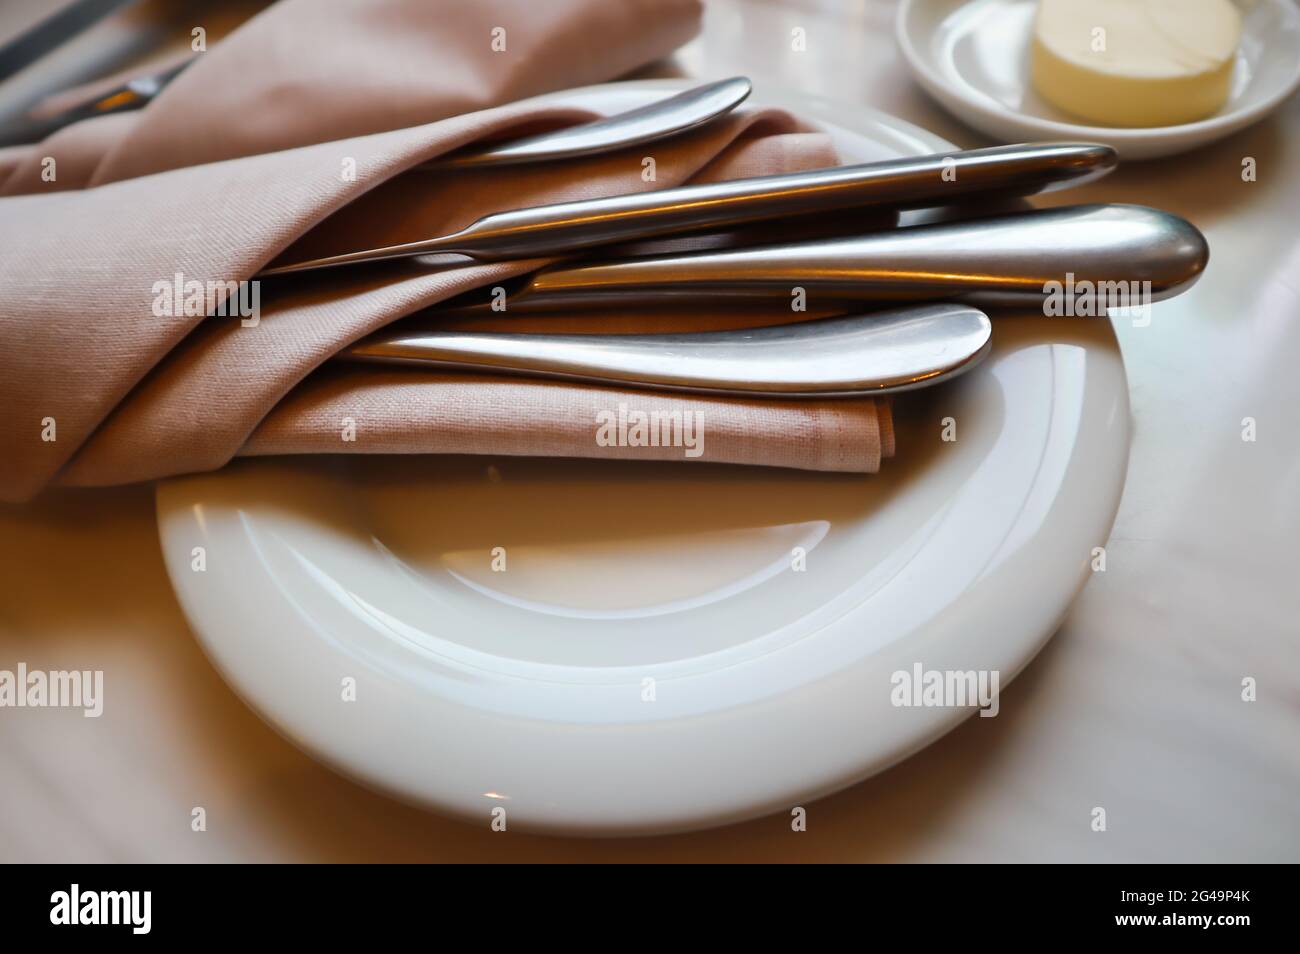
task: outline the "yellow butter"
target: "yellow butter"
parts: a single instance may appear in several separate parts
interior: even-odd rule
[[[1035,23],[1031,71],[1033,86],[1046,101],[1078,118],[1100,125],[1139,127],[1174,125],[1204,119],[1221,109],[1229,94],[1236,51],[1240,41],[1241,15],[1230,0],[1041,0]]]

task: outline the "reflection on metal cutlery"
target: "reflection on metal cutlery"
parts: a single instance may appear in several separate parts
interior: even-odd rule
[[[751,93],[752,83],[747,77],[735,77],[699,86],[648,104],[598,120],[524,138],[450,154],[432,162],[424,168],[463,168],[525,163],[586,156],[660,140],[697,128],[735,109]]]
[[[158,94],[171,80],[189,66],[193,59],[187,59],[159,72],[138,77],[77,105],[48,117],[26,118],[0,126],[0,147],[38,141],[67,126],[84,119],[142,108]]]
[[[825,239],[790,244],[557,265],[537,272],[505,301],[508,311],[708,299],[790,298],[793,288],[803,288],[809,301],[963,300],[988,304],[1038,302],[1057,291],[1125,299],[1122,306],[1136,306],[1178,295],[1197,280],[1208,262],[1208,245],[1200,232],[1184,219],[1170,213],[1134,205],[1096,204],[1061,207],[976,219],[890,229],[858,237]]]
[[[332,256],[268,268],[260,274],[266,276],[437,253],[456,253],[487,261],[531,258],[564,253],[636,239],[715,229],[818,212],[867,207],[913,208],[947,204],[968,196],[1026,196],[1091,181],[1115,168],[1115,152],[1096,144],[1054,143],[1017,145],[706,184],[509,211],[486,216],[457,233],[411,243]]]
[[[344,351],[346,359],[562,378],[672,390],[783,397],[861,396],[910,390],[941,382],[974,366],[988,351],[992,325],[984,313],[969,306],[945,303],[745,330],[643,335],[595,335],[385,331]]]

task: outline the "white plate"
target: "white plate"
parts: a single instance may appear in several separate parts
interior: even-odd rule
[[[1121,492],[1128,448],[1128,393],[1113,330],[1106,320],[999,319],[992,356],[961,380],[899,400],[897,457],[878,476],[849,476],[712,465],[430,457],[256,460],[158,485],[158,518],[168,569],[187,615],[211,658],[247,703],[302,747],[349,775],[410,800],[487,826],[494,808],[505,807],[509,827],[606,834],[690,829],[793,808],[879,771],[948,731],[974,710],[891,706],[891,673],[904,668],[998,670],[1004,685],[1048,639],[1088,574],[1091,549],[1105,543]],[[759,92],[758,101],[792,106],[827,123],[847,161],[949,149],[923,130],[879,113]],[[683,85],[656,81],[569,93],[584,105],[611,110]],[[956,442],[939,440],[945,417],[956,419]],[[357,701],[341,700],[344,678],[356,679]],[[790,569],[795,547],[807,551],[806,571]],[[205,547],[206,571],[193,571],[193,548]],[[506,572],[491,569],[495,547],[505,548]]]
[[[960,120],[998,140],[1007,142],[1052,139],[1096,141],[1115,147],[1124,159],[1147,159],[1175,154],[1214,142],[1262,119],[1300,86],[1300,14],[1293,0],[1237,0],[1244,13],[1243,31],[1229,100],[1217,115],[1198,122],[1159,128],[1125,128],[1082,125],[1037,97],[1028,78],[1035,0],[903,0],[896,16],[896,38],[904,56],[919,83]]]

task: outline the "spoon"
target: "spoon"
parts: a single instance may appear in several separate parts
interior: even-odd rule
[[[749,96],[753,85],[747,77],[735,77],[693,88],[663,99],[595,121],[493,145],[454,152],[422,168],[464,168],[526,163],[587,156],[671,137],[701,126],[734,109]]]
[[[1091,181],[1109,172],[1117,163],[1115,151],[1103,145],[1080,143],[1047,143],[1014,145],[682,187],[509,211],[488,215],[459,232],[415,242],[309,260],[262,270],[259,277],[436,253],[457,253],[485,261],[531,258],[577,251],[600,245],[815,213],[867,207],[913,208],[946,205],[969,195],[1026,196]]]
[[[385,332],[352,346],[342,356],[354,360],[518,374],[683,391],[792,398],[861,396],[910,390],[938,383],[972,368],[988,351],[992,326],[986,314],[969,306],[944,303],[745,330],[639,335],[537,334],[433,331],[423,332]]]
[[[707,299],[790,298],[800,288],[809,300],[871,301],[956,299],[989,303],[1042,303],[1050,297],[1071,295],[1077,309],[1069,314],[1101,314],[1090,305],[1082,306],[1080,296],[1108,296],[1108,307],[1137,306],[1175,296],[1196,282],[1208,262],[1208,246],[1202,234],[1186,220],[1170,213],[1135,205],[1091,204],[884,230],[860,236],[729,250],[686,253],[558,265],[537,272],[505,301],[505,311],[523,311]]]

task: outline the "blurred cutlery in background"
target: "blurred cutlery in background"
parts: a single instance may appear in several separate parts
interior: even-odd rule
[[[193,59],[187,59],[163,70],[138,77],[98,94],[83,102],[49,116],[27,116],[0,126],[0,147],[39,141],[65,127],[79,121],[97,116],[140,109],[150,101],[173,79],[189,66]]]
[[[76,0],[51,14],[0,47],[0,81],[13,75],[121,8],[137,2],[137,0]]]

